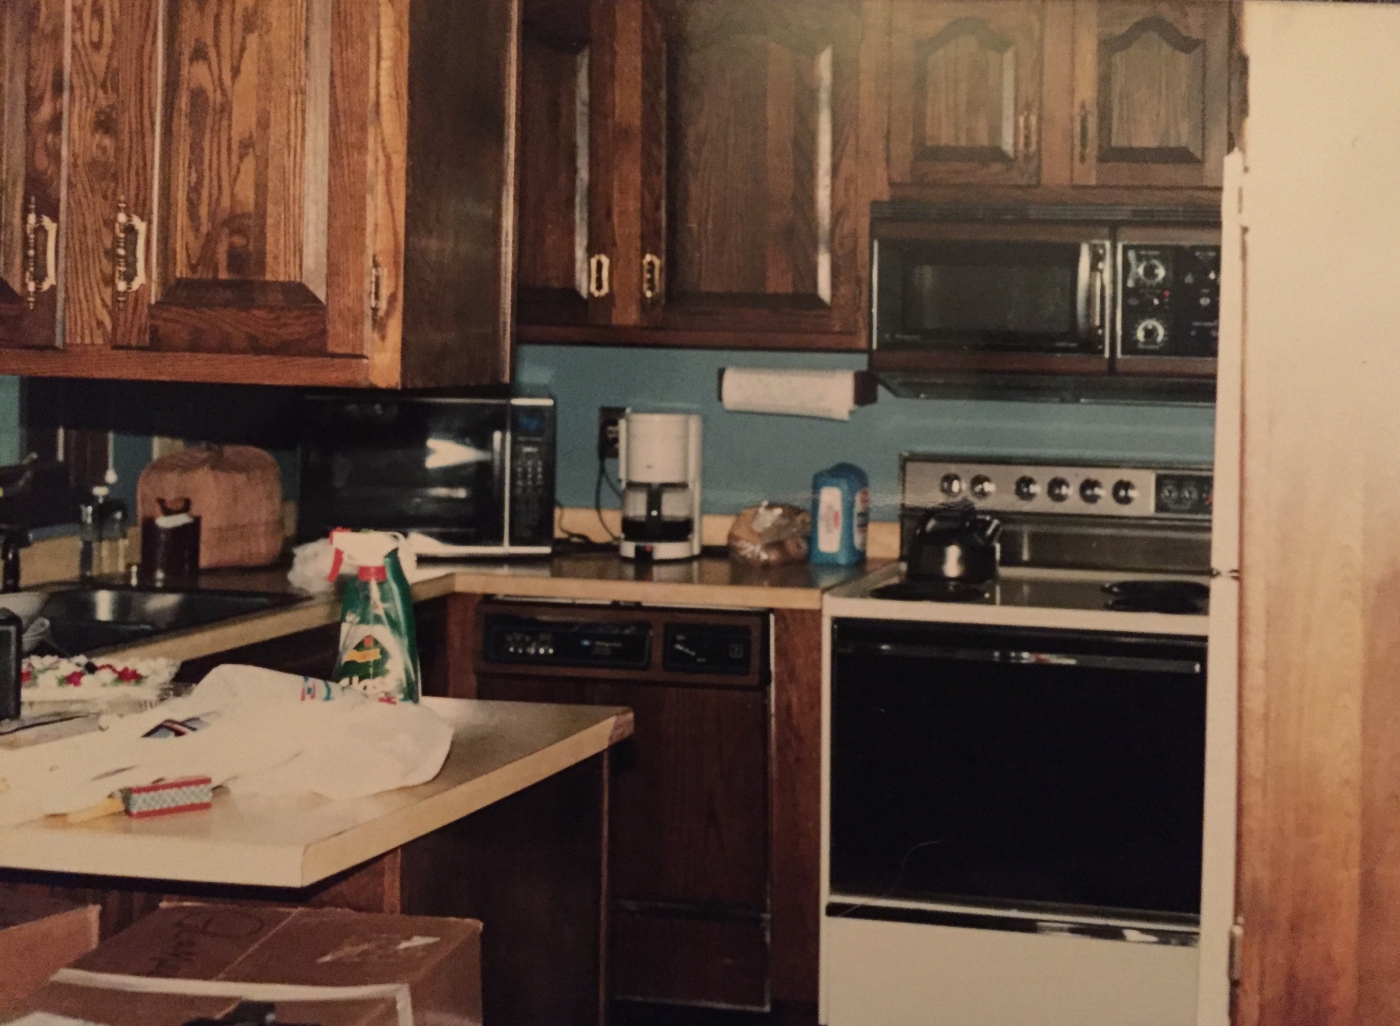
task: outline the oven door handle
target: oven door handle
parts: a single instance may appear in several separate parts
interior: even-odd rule
[[[1076,285],[1076,324],[1079,338],[1105,344],[1106,298],[1107,289],[1106,246],[1103,242],[1081,242]]]
[[[837,649],[839,654],[856,654],[944,661],[979,662],[1029,666],[1056,666],[1163,673],[1197,676],[1205,672],[1204,662],[1195,660],[1103,655],[1092,653],[1044,652],[1004,649],[965,649],[900,643],[861,643]]]
[[[504,431],[497,430],[492,433],[492,482],[493,494],[499,499],[505,490]]]

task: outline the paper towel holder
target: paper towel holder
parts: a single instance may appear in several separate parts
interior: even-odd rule
[[[868,406],[876,403],[878,399],[878,380],[872,372],[857,369],[853,374],[853,388],[852,405],[856,407]],[[738,367],[723,367],[718,369],[717,380],[717,398],[722,403],[724,396],[724,377],[729,370],[744,370],[750,368]]]

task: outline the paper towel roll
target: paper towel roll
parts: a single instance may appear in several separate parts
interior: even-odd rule
[[[720,389],[720,397],[725,409],[730,411],[780,414],[815,417],[846,421],[857,406],[857,370],[804,370],[769,368],[732,367],[724,369]]]

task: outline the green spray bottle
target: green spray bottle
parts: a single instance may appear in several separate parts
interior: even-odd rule
[[[330,577],[335,581],[346,558],[359,566],[356,577],[346,582],[342,600],[339,651],[334,679],[388,703],[418,702],[422,691],[411,590],[396,551],[404,541],[400,535],[385,532],[337,530],[329,538],[335,552]]]

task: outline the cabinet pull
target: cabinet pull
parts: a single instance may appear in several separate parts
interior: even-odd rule
[[[594,254],[589,259],[589,297],[598,298],[606,297],[610,292],[610,261],[608,256],[604,254]]]
[[[662,279],[661,275],[662,265],[661,259],[657,255],[649,253],[643,257],[643,296],[649,300],[656,298],[662,291]]]
[[[1080,107],[1079,132],[1079,160],[1081,164],[1087,163],[1089,146],[1089,110],[1086,102],[1082,102]]]
[[[370,308],[372,319],[377,321],[381,315],[383,303],[383,291],[384,269],[376,257],[372,261],[370,289]]]
[[[1038,120],[1037,113],[1033,109],[1027,113],[1027,130],[1025,138],[1025,150],[1027,158],[1033,156],[1038,148],[1037,126]]]
[[[1017,124],[1013,149],[1013,156],[1019,157],[1025,155],[1028,150],[1028,144],[1026,130],[1026,114],[1023,112],[1017,116]]]
[[[146,269],[147,221],[128,213],[125,197],[119,197],[115,225],[114,289],[116,302],[123,305],[129,296],[147,284]],[[128,270],[128,256],[133,266]]]
[[[51,218],[37,214],[37,198],[30,195],[25,223],[25,254],[23,280],[26,308],[35,308],[38,293],[47,291],[57,283],[54,274],[57,257],[57,225]],[[38,255],[37,234],[41,228],[45,235],[45,258],[44,279],[38,279]]]

